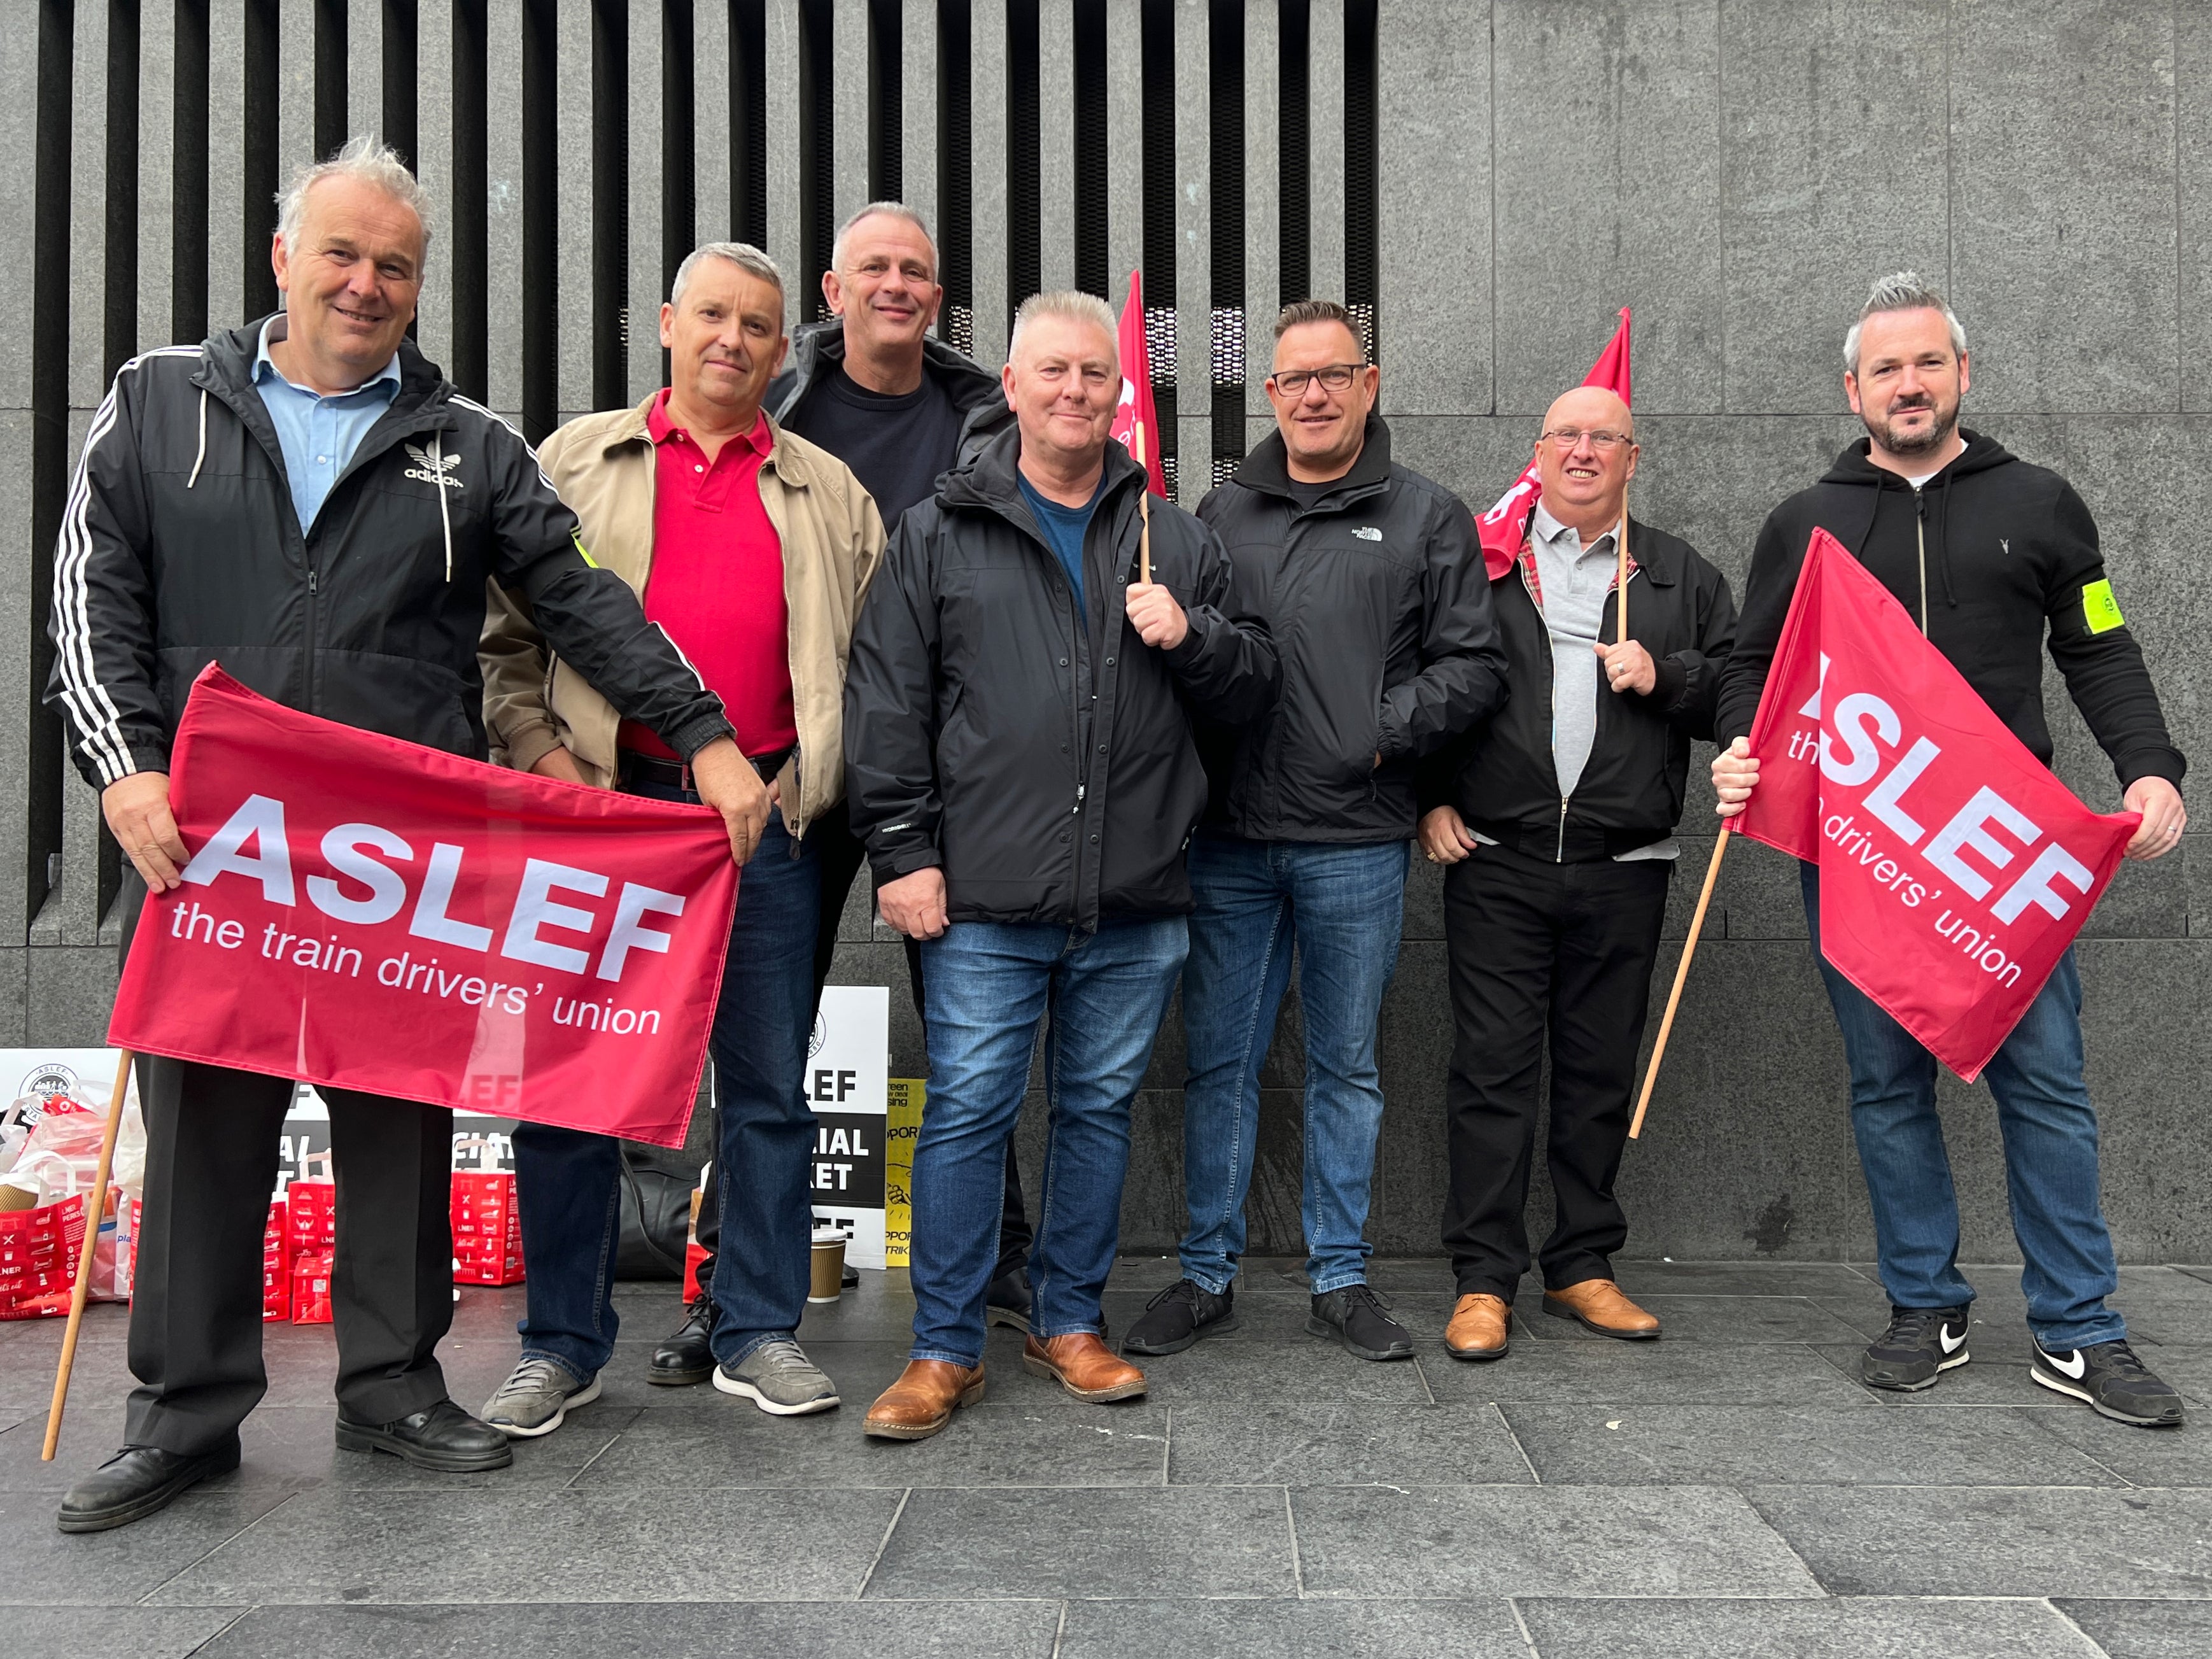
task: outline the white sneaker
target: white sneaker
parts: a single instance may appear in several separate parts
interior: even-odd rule
[[[752,1400],[763,1412],[777,1415],[806,1414],[833,1409],[842,1403],[834,1382],[807,1358],[797,1342],[787,1339],[765,1342],[740,1361],[718,1365],[712,1379],[716,1390]]]
[[[580,1383],[562,1365],[544,1358],[525,1357],[489,1401],[480,1414],[483,1421],[513,1438],[539,1437],[560,1428],[569,1408],[597,1401],[602,1392],[598,1376]]]

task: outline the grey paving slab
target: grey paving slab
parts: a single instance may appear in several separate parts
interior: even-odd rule
[[[1615,1260],[1613,1278],[1632,1297],[1650,1295],[1738,1295],[1809,1297],[1862,1289],[1870,1283],[1863,1273],[1850,1265],[1831,1262],[1672,1261]]]
[[[2147,1429],[2108,1419],[2083,1404],[2054,1395],[2073,1409],[2035,1413],[2033,1420],[2047,1435],[2056,1437],[2135,1486],[2159,1488],[2212,1487],[2212,1436],[2201,1413],[2197,1422],[2173,1428]]]
[[[1174,1599],[1291,1595],[1296,1583],[1285,1491],[1279,1486],[1123,1489],[1086,1493],[1079,1502],[1055,1490],[917,1490],[909,1496],[864,1592],[870,1598],[1156,1596]]]
[[[1863,1485],[2109,1486],[2119,1484],[2104,1465],[2043,1435],[2033,1420],[2006,1412],[1897,1413],[1863,1407],[1692,1406],[1642,1407],[1512,1404],[1502,1410],[1546,1484],[1747,1484],[1783,1474],[1795,1481]]]
[[[1725,1343],[1802,1343],[1844,1340],[1855,1334],[1852,1328],[1810,1298],[1796,1296],[1656,1294],[1637,1297],[1638,1303],[1662,1320],[1662,1340]],[[1591,1333],[1572,1321],[1543,1312],[1540,1291],[1525,1289],[1515,1303],[1515,1312],[1528,1336],[1540,1340],[1568,1340],[1613,1342],[1618,1340]]]
[[[1790,1549],[1739,1494],[1722,1488],[1431,1486],[1310,1488],[1291,1492],[1303,1585],[1307,1595],[1329,1597],[1510,1595],[1814,1595],[1820,1587]]]
[[[0,1555],[9,1565],[0,1582],[0,1603],[84,1607],[126,1605],[139,1601],[202,1557],[241,1533],[289,1498],[284,1491],[188,1492],[166,1510],[128,1528],[93,1534],[64,1535],[54,1528],[56,1501],[50,1493],[0,1493]],[[190,1605],[217,1605],[252,1599],[222,1595],[185,1599]]]
[[[1816,1601],[1681,1600],[1523,1600],[1517,1603],[1540,1659],[1583,1659],[1588,1655],[1633,1654],[1643,1659],[1878,1659],[1942,1654],[1944,1659],[2014,1659],[2024,1651],[2055,1659],[2097,1659],[2098,1649],[2045,1602],[1834,1597]]]
[[[1060,1605],[1053,1601],[877,1604],[835,1601],[720,1602],[502,1607],[264,1607],[253,1609],[201,1652],[207,1659],[486,1659],[486,1656],[529,1654],[536,1659],[725,1659],[732,1655],[786,1653],[910,1655],[955,1659],[1048,1659],[1060,1618]]]
[[[1171,1484],[1278,1483],[1295,1486],[1318,1485],[1534,1483],[1535,1478],[1497,1407],[1490,1405],[1380,1406],[1364,1403],[1232,1403],[1174,1407],[1168,1468]]]
[[[837,1412],[799,1419],[774,1418],[730,1401],[642,1414],[635,1426],[576,1478],[580,1490],[611,1486],[903,1488],[912,1486],[1040,1486],[1099,1487],[1163,1485],[1170,1439],[1166,1408],[1140,1403],[1067,1411],[991,1395],[988,1382],[986,1400],[959,1413],[951,1428],[928,1441],[904,1443],[867,1440],[861,1430],[868,1401],[854,1396]]]
[[[1707,1344],[1663,1339],[1656,1343],[1559,1342],[1516,1340],[1505,1358],[1493,1362],[1458,1361],[1437,1346],[1421,1350],[1419,1360],[1431,1392],[1440,1402],[1459,1400],[1565,1403],[1853,1405],[1863,1392],[1807,1346],[1796,1344]]]
[[[5,1621],[6,1642],[11,1652],[59,1659],[75,1659],[81,1655],[129,1656],[129,1659],[179,1659],[209,1650],[202,1645],[243,1616],[238,1608],[151,1609],[75,1606],[64,1607],[21,1607],[11,1610]]]
[[[1876,1595],[2106,1596],[2190,1599],[2212,1596],[2212,1493],[2199,1491],[1896,1488],[1765,1486],[1748,1489],[1746,1494],[1832,1595]]]
[[[1190,1602],[1110,1601],[1072,1602],[1057,1659],[1124,1659],[1131,1654],[1175,1654],[1178,1659],[1381,1659],[1381,1656],[1455,1656],[1455,1659],[1528,1659],[1528,1650],[1503,1597],[1449,1601],[1291,1601]]]
[[[666,1492],[360,1492],[324,1488],[293,1497],[279,1525],[245,1533],[176,1577],[153,1600],[159,1603],[392,1603],[849,1599],[857,1594],[899,1499],[892,1492],[803,1491],[692,1493],[674,1504]]]
[[[1242,1341],[1233,1334],[1220,1339],[1208,1339],[1175,1356],[1140,1358],[1152,1402],[1174,1406],[1200,1401],[1367,1401],[1379,1403],[1428,1403],[1430,1399],[1420,1369],[1407,1361],[1377,1363],[1355,1358],[1334,1341],[1307,1336],[1287,1341]]]
[[[2198,1659],[2212,1649],[2212,1601],[2150,1601],[2069,1598],[2057,1600],[2053,1605],[2082,1630],[2110,1659]]]

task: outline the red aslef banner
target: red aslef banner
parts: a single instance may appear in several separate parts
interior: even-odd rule
[[[135,1050],[677,1146],[683,1144],[702,1069],[736,899],[738,872],[714,811],[557,782],[444,753],[282,708],[210,665],[195,682],[172,755],[171,805],[191,857],[179,889],[148,898],[121,980],[107,1042]]]
[[[1972,1082],[2031,1004],[2110,882],[2140,815],[2092,812],[1996,717],[1949,661],[1922,636],[1905,607],[1830,534],[1814,530],[1750,737],[1760,765],[1759,787],[1737,824],[1741,832],[1819,866],[1821,948],[1826,959],[1961,1078]]]
[[[1477,531],[1490,580],[1495,580],[1510,572],[1519,557],[1527,535],[1527,526],[1541,491],[1539,465],[1534,459],[1492,508],[1476,518]],[[1632,407],[1631,309],[1623,307],[1616,331],[1582,384],[1610,389]]]

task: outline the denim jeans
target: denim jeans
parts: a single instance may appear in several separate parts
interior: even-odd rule
[[[1100,1300],[1118,1242],[1121,1200],[1129,1149],[1131,1107],[1188,947],[1185,918],[1178,916],[1109,920],[1091,936],[1059,925],[958,921],[923,946],[930,1076],[927,1104],[914,1156],[910,1279],[916,1303],[911,1357],[975,1366],[983,1356],[986,1291],[996,1267],[1006,1149],[1022,1105],[1040,1022],[1047,1018],[1043,1073],[1050,1120],[1041,1203],[1031,1253],[1032,1330],[1040,1339],[1102,1329]]]
[[[2124,1322],[2103,1301],[2117,1286],[2116,1260],[2099,1200],[2098,1125],[2085,1084],[2079,975],[2070,948],[1984,1071],[1997,1107],[2014,1235],[2024,1257],[2022,1280],[2032,1333],[2048,1348],[2061,1352],[2123,1338]],[[1957,1267],[1960,1222],[1936,1096],[1937,1063],[1924,1048],[1820,956],[1818,868],[1801,866],[1803,896],[1815,955],[1841,1030],[1850,1075],[1853,1129],[1871,1201],[1882,1281],[1892,1304],[1909,1309],[1971,1304],[1975,1291]]]
[[[1184,1099],[1185,1183],[1190,1227],[1179,1249],[1182,1275],[1216,1294],[1230,1285],[1246,1243],[1245,1204],[1253,1170],[1260,1102],[1260,1079],[1297,949],[1305,1039],[1303,1221],[1310,1284],[1316,1295],[1364,1280],[1370,1247],[1364,1237],[1383,1103],[1376,1060],[1379,1010],[1398,957],[1410,843],[1259,842],[1200,836],[1190,846],[1188,869],[1196,901],[1182,988],[1188,1072]]]
[[[744,868],[710,1038],[720,1138],[714,1162],[721,1228],[711,1289],[718,1310],[711,1345],[718,1362],[737,1361],[769,1339],[793,1335],[805,1308],[812,1224],[808,1165],[817,1125],[804,1097],[804,1063],[816,1009],[812,968],[821,882],[817,849],[787,835],[779,810],[772,811],[758,850]],[[611,1358],[617,1323],[611,1296],[619,1210],[618,1146],[609,1137],[526,1122],[515,1133],[519,1201],[526,1273],[526,1315],[520,1327],[523,1356],[549,1358],[586,1381]],[[667,800],[697,799],[672,787],[635,782],[631,792]]]

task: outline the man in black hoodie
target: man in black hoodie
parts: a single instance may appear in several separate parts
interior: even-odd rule
[[[2047,764],[2054,749],[2042,712],[2040,653],[2045,642],[2091,732],[2112,762],[2127,808],[2143,816],[2126,856],[2158,858],[2177,847],[2186,818],[2178,786],[2184,772],[2136,641],[2124,623],[2087,507],[2067,482],[1956,422],[1970,380],[1964,331],[1942,297],[1910,271],[1878,281],[1844,344],[1845,392],[1868,431],[1817,483],[1771,512],[1755,547],[1737,646],[1723,676],[1714,779],[1723,817],[1740,813],[1758,781],[1747,740],[1812,530],[1827,529],[1879,578],[2013,732]],[[2124,1423],[2179,1425],[2183,1401],[2132,1354],[2121,1316],[2105,1304],[2117,1281],[2115,1256],[2098,1198],[2097,1124],[2083,1079],[2080,979],[2069,950],[1987,1069],[2002,1133],[2015,1236],[2022,1251],[2034,1381]],[[1850,1066],[1853,1127],[1870,1197],[1891,1324],[1862,1358],[1862,1379],[1875,1388],[1917,1391],[1966,1361],[1972,1288],[1956,1266],[1960,1227],[1935,1093],[1937,1062],[1883,1012],[1818,956],[1818,870],[1801,866],[1807,918]]]

